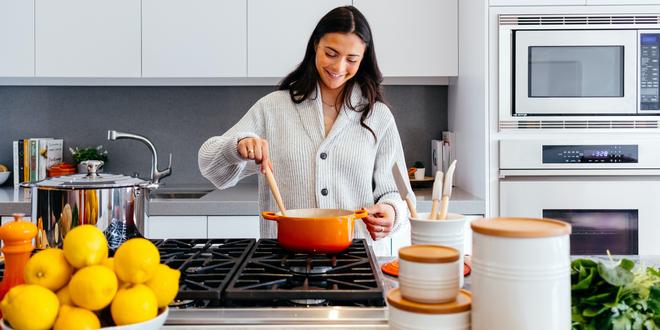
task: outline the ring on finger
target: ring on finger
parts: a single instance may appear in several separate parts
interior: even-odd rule
[[[379,232],[383,232],[384,231],[384,227],[383,226],[379,226],[378,231]]]
[[[254,150],[253,149],[249,149],[248,152],[249,153],[254,153]]]

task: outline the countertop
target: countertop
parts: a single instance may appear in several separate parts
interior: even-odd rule
[[[148,206],[148,214],[152,216],[202,215],[230,216],[235,215],[259,215],[257,183],[245,183],[223,190],[214,189],[213,185],[165,185],[157,191],[165,192],[189,191],[211,191],[200,198],[193,198],[151,199]],[[7,216],[13,213],[24,213],[28,215],[31,213],[29,190],[24,188],[15,189],[10,186],[0,188],[0,215]],[[449,207],[449,212],[473,215],[485,214],[485,201],[466,192],[458,187],[454,187]],[[417,199],[417,212],[427,212],[431,211],[432,197],[431,188],[413,189]]]

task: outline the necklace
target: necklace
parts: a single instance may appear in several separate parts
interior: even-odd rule
[[[321,101],[323,104],[329,106],[327,107],[335,108],[335,105],[329,104],[324,101],[323,100],[322,98]]]

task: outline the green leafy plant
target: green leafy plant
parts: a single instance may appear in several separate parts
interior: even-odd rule
[[[572,330],[599,330],[603,329],[622,330],[627,329],[638,330],[660,330],[660,270],[656,268],[639,266],[635,268],[635,262],[624,258],[617,263],[609,265],[589,259],[576,259],[571,264],[572,318]]]
[[[72,148],[68,148],[72,154],[74,161],[77,163],[88,160],[100,160],[106,163],[108,158],[107,155],[107,150],[103,150],[103,146],[101,145],[95,147],[91,147],[77,148],[79,147]]]
[[[414,162],[412,167],[417,168],[425,168],[424,163],[420,161],[416,161]]]

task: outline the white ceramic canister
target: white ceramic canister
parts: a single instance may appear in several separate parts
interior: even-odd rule
[[[399,287],[401,291],[401,295],[407,300],[424,303],[444,303],[454,301],[459,291],[459,280],[457,269],[459,266],[459,252],[455,249],[447,246],[431,245],[414,245],[399,249]]]
[[[471,287],[473,295],[472,320],[472,330],[496,329],[519,330],[562,330],[571,328],[570,241],[571,225],[561,221],[548,219],[514,218],[476,219],[470,224],[473,231],[473,245]]]
[[[394,330],[434,330],[438,329],[449,330],[470,330],[470,322],[471,295],[469,291],[461,290],[456,298],[453,302],[438,304],[426,304],[418,303],[407,300],[401,296],[399,288],[395,288],[388,293],[387,298],[389,309],[389,329]]]
[[[459,270],[457,271],[459,276],[459,287],[463,287],[464,281],[463,266],[465,223],[465,216],[459,214],[449,213],[445,220],[428,220],[429,213],[419,213],[417,218],[410,218],[411,230],[411,243],[414,245],[439,245],[451,247],[459,251]]]

